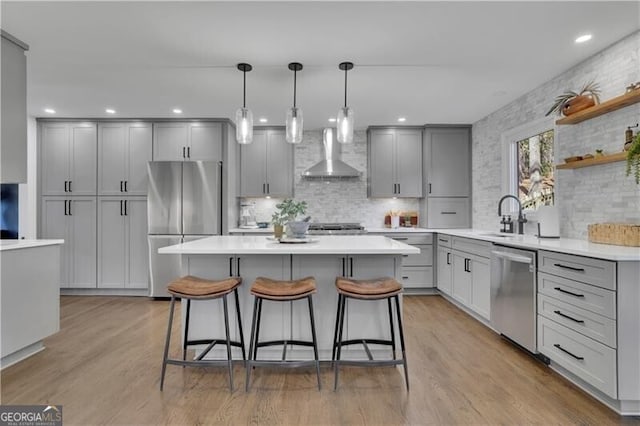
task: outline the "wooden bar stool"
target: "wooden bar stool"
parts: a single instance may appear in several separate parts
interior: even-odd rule
[[[337,390],[340,365],[364,366],[374,366],[403,365],[407,390],[409,390],[409,382],[403,328],[398,296],[403,290],[402,285],[393,278],[386,277],[362,280],[356,280],[338,276],[335,283],[338,291],[338,301],[332,359],[335,370],[334,390]],[[342,340],[346,302],[348,298],[363,300],[387,300],[390,330],[390,340],[378,339],[370,339],[358,338],[344,341]],[[341,350],[343,345],[363,344],[368,360],[341,360]],[[374,360],[370,350],[367,344],[390,345],[392,349],[392,360]],[[396,346],[391,299],[395,300],[396,311],[402,355],[402,359],[396,360]]]
[[[241,347],[243,360],[246,360],[242,323],[237,288],[242,284],[242,277],[233,277],[221,280],[209,280],[192,276],[186,276],[169,283],[168,292],[172,295],[171,300],[168,326],[164,350],[160,387],[162,392],[167,364],[187,366],[216,366],[228,365],[230,390],[233,391],[233,372],[231,346]],[[222,298],[224,311],[225,339],[208,339],[188,340],[191,300],[212,300]],[[177,298],[185,299],[187,303],[185,325],[182,348],[182,360],[168,358],[175,303]],[[240,337],[240,342],[230,340],[227,294],[234,293],[238,325]],[[206,360],[202,359],[219,343],[225,343],[227,348],[227,360]],[[204,345],[209,345],[192,361],[186,361],[186,350],[189,345]]]
[[[253,367],[262,366],[300,367],[304,366],[315,365],[317,375],[318,389],[321,389],[321,384],[317,343],[312,299],[312,295],[316,292],[316,283],[314,277],[307,277],[302,279],[291,281],[274,280],[258,276],[251,288],[251,292],[255,297],[254,303],[249,355],[246,372],[246,391],[249,391],[251,371]],[[278,302],[286,302],[299,300],[307,298],[309,312],[312,341],[290,340],[259,341],[260,324],[263,300]],[[305,360],[301,361],[291,360],[286,360],[287,345],[312,346],[314,351],[315,361]],[[258,347],[283,345],[282,360],[257,360]]]

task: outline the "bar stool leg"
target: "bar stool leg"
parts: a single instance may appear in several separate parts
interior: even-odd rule
[[[344,319],[346,300],[346,296],[342,295],[340,307],[340,311],[339,332],[337,344],[337,351],[335,363],[334,389],[335,392],[337,390],[339,373],[339,367],[341,355],[342,341],[343,330],[344,324]]]
[[[396,360],[396,354],[395,333],[393,321],[392,309],[391,298],[387,298],[388,306],[389,319],[390,325],[391,341],[393,360]]]
[[[233,392],[233,368],[231,348],[228,312],[227,296],[226,293],[223,297],[223,304],[224,314],[225,330],[226,342],[228,361],[228,368],[230,391]]]
[[[316,335],[314,316],[312,300],[312,295],[307,296],[308,301],[308,305],[310,317],[311,328],[313,344],[314,354],[316,367],[318,386],[318,390],[321,390],[320,366],[319,361],[317,342]]]
[[[191,300],[187,298],[187,307],[186,312],[185,327],[183,339],[183,361],[186,360],[186,354],[188,343],[188,337],[190,318],[190,312]],[[183,365],[183,368],[185,368],[185,365]]]
[[[258,345],[261,320],[261,313],[262,309],[263,299],[259,297],[257,297],[258,304],[257,315],[256,326],[255,339],[255,343],[253,349],[254,350],[253,355],[253,360],[257,360]]]
[[[337,342],[338,334],[338,330],[340,315],[340,309],[342,296],[339,292],[338,295],[338,300],[336,310],[336,316],[334,334],[333,340],[332,357],[332,365],[334,360],[335,362],[336,356]]]
[[[163,362],[161,375],[160,390],[163,391],[163,386],[165,375],[169,349],[174,312],[175,300],[175,296],[172,296],[170,307],[169,319],[163,357]]]
[[[403,329],[400,306],[399,305],[399,300],[398,295],[394,296],[395,301],[397,318],[399,327],[400,341],[402,354],[403,362],[405,377],[407,391],[409,391],[409,380],[407,362]]]
[[[246,360],[245,345],[243,331],[241,316],[238,294],[237,289],[234,289],[234,295],[236,308],[236,312],[238,324],[240,338],[241,348],[243,359],[245,362]],[[246,366],[246,361],[245,364]]]
[[[249,358],[248,362],[246,364],[246,373],[245,388],[245,392],[249,392],[250,377],[252,366],[252,361],[254,358],[254,346],[256,338],[255,339],[256,333],[255,335],[256,324],[258,305],[258,297],[254,297],[254,304],[252,318],[252,323],[250,339]]]

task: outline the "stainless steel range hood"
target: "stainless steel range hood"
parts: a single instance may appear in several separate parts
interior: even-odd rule
[[[361,176],[361,172],[352,167],[340,160],[340,146],[336,139],[332,128],[324,128],[323,134],[324,159],[303,172],[302,176],[308,178],[349,178]]]

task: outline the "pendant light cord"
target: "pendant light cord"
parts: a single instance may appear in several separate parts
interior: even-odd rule
[[[243,70],[243,108],[246,108],[246,70]]]
[[[296,96],[297,78],[297,70],[294,69],[294,84],[293,103],[293,107],[296,108]]]
[[[345,97],[344,106],[346,109],[347,105],[347,73],[348,71],[345,67]]]

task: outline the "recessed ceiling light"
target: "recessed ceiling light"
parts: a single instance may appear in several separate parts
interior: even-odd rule
[[[182,110],[178,108],[174,108],[172,111],[174,112],[172,113],[178,114],[182,114],[183,111]]]
[[[114,109],[108,108],[104,110],[106,111],[105,112],[109,114],[114,114],[117,112]]]
[[[592,35],[590,34],[585,34],[580,36],[575,39],[575,43],[582,43],[588,41],[592,38]]]
[[[336,118],[332,118],[334,117],[330,118],[327,120],[330,122],[336,122]]]
[[[54,109],[50,108],[46,108],[45,107],[44,112],[50,114],[54,114],[57,112]]]
[[[261,123],[267,123],[268,121],[268,119],[263,117],[264,118],[260,118],[259,121]]]
[[[400,117],[396,120],[399,122],[405,122],[406,120],[406,118],[404,117]]]

